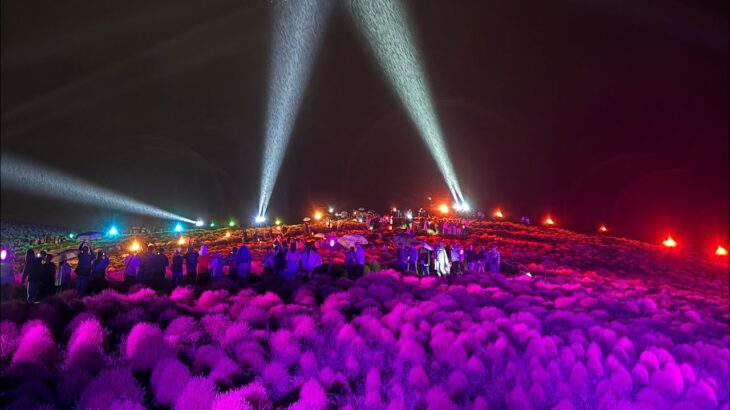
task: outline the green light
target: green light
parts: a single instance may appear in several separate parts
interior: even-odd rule
[[[234,220],[230,220],[228,226],[230,227],[234,227],[236,226],[236,222]]]
[[[212,228],[216,226],[215,222],[212,221],[210,224],[211,229]]]
[[[73,233],[69,233],[68,235],[69,239],[73,239],[75,235]]]

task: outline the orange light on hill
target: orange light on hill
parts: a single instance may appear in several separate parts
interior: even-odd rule
[[[722,246],[720,245],[719,244],[715,252],[715,255],[720,256],[728,256],[728,250]]]
[[[314,214],[314,219],[317,220],[321,220],[322,218],[322,213],[320,211],[316,211]]]
[[[601,225],[599,228],[599,232],[602,233],[606,233],[608,230],[606,226],[605,225]]]
[[[186,241],[184,237],[181,236],[178,241],[178,245],[185,245]]]
[[[442,213],[442,214],[446,214],[449,212],[449,208],[448,205],[441,203],[438,207],[438,211]]]
[[[136,252],[140,250],[141,248],[139,243],[135,240],[131,245],[129,249],[132,252]]]
[[[662,243],[664,246],[669,248],[673,248],[677,247],[677,242],[669,235]]]
[[[493,216],[496,218],[500,218],[500,219],[504,217],[504,216],[501,210],[499,209],[498,209],[494,212]]]
[[[231,236],[231,232],[226,232],[225,235],[226,238],[230,238]]]
[[[548,216],[544,221],[544,224],[550,226],[555,225],[555,221],[550,217],[552,216]]]

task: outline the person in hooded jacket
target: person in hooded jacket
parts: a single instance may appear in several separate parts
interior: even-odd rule
[[[251,270],[252,258],[251,253],[248,247],[244,244],[238,250],[236,256],[236,269],[237,279],[239,283],[243,283],[248,282]]]
[[[219,252],[215,252],[210,260],[210,270],[211,282],[213,283],[223,278],[224,268],[225,261]]]
[[[237,282],[237,255],[238,249],[234,246],[225,258],[225,265],[228,266],[228,276],[234,283]]]
[[[98,250],[96,258],[92,262],[92,282],[93,284],[92,289],[97,292],[101,290],[106,287],[106,271],[109,265],[109,258],[102,250]]]
[[[201,245],[200,254],[198,260],[197,272],[198,276],[198,285],[208,285],[210,282],[210,267],[209,269],[210,261],[210,256],[208,252],[207,245]]]
[[[183,271],[183,267],[184,259],[181,253],[179,248],[177,248],[172,259],[172,263],[171,267],[172,275],[172,286],[176,287],[180,286],[184,284]]]

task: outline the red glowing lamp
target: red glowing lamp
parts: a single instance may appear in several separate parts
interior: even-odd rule
[[[443,203],[438,206],[439,213],[440,211],[442,214],[446,214],[449,212],[449,208],[447,204],[446,204]]]
[[[605,225],[601,225],[599,228],[599,232],[602,233],[606,233],[608,230],[606,226]]]
[[[498,209],[494,212],[493,216],[500,219],[504,217],[504,216],[500,209]]]
[[[720,245],[719,244],[715,252],[715,255],[720,256],[728,256],[728,250],[722,246]]]
[[[677,242],[669,235],[662,243],[665,247],[672,248],[676,248],[677,246]]]
[[[545,219],[544,224],[550,226],[551,226],[555,225],[555,221],[550,217],[552,216],[549,216]]]

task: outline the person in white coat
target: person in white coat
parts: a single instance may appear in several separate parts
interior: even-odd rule
[[[449,263],[445,248],[443,246],[440,242],[435,250],[436,256],[434,260],[435,270],[438,276],[445,276],[449,271]]]
[[[302,268],[307,279],[311,279],[313,275],[313,271],[317,268],[323,264],[322,258],[317,251],[313,248],[311,244],[307,244],[304,251],[301,253],[300,257]]]
[[[299,269],[300,254],[296,247],[296,243],[292,241],[290,248],[285,257],[286,263],[285,274],[287,279],[293,279],[296,275]]]

